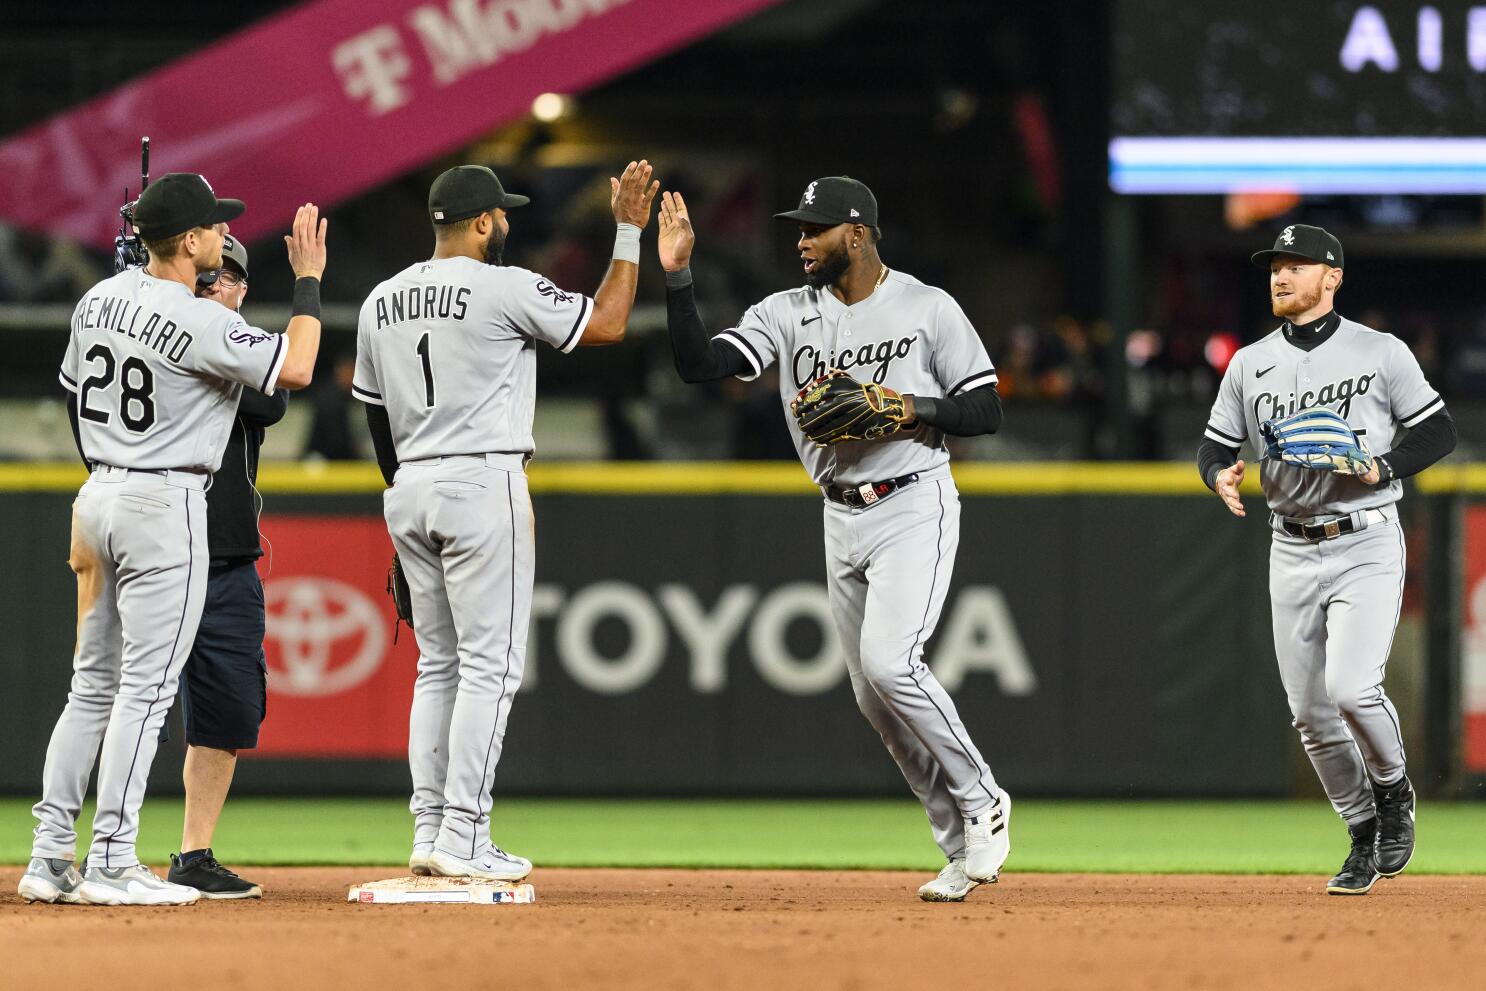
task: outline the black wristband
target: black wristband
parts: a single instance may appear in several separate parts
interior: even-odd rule
[[[675,271],[665,271],[664,275],[665,283],[668,289],[679,289],[693,284],[693,278],[690,268],[686,267]]]
[[[1376,486],[1381,487],[1389,484],[1396,478],[1395,473],[1392,467],[1384,457],[1380,456],[1374,459],[1379,471],[1379,480]]]
[[[320,279],[314,277],[301,277],[296,280],[294,287],[291,316],[310,316],[318,320],[321,318]]]
[[[915,420],[933,425],[936,423],[937,403],[933,397],[914,395],[913,399]]]

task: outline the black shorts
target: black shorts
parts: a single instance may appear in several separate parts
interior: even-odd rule
[[[198,633],[181,678],[179,692],[187,744],[222,749],[253,749],[257,745],[260,726],[266,714],[266,662],[264,653],[265,617],[263,589],[253,560],[210,567],[204,608]]]

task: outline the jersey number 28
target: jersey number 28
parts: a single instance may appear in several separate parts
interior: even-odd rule
[[[112,415],[105,410],[95,409],[88,404],[89,392],[94,389],[106,389],[113,385],[117,372],[120,385],[120,393],[118,406],[120,418],[129,432],[140,433],[148,431],[157,420],[153,395],[155,383],[153,373],[147,364],[137,356],[128,357],[119,365],[111,349],[102,343],[93,346],[84,357],[88,363],[102,366],[81,383],[78,396],[78,413],[81,418],[101,424],[109,424]]]

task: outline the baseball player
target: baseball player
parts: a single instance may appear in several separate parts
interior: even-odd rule
[[[204,608],[194,643],[182,673],[180,698],[187,745],[183,777],[186,797],[181,853],[173,855],[168,881],[197,889],[205,899],[261,898],[262,888],[218,863],[211,848],[212,837],[235,771],[238,750],[255,748],[266,709],[265,617],[263,591],[255,563],[263,554],[258,526],[259,503],[256,486],[259,452],[266,429],[284,418],[290,396],[280,387],[269,397],[251,387],[244,387],[220,465],[206,496],[209,565]],[[198,276],[196,296],[215,301],[236,314],[240,309],[248,290],[248,252],[241,242],[230,235],[224,238],[222,268]]]
[[[198,890],[159,879],[136,856],[138,816],[160,729],[195,636],[205,597],[209,561],[205,492],[220,461],[244,385],[266,393],[309,384],[319,343],[319,278],[325,264],[325,223],[311,203],[299,208],[287,244],[296,277],[294,314],[284,335],[266,334],[220,304],[193,295],[199,273],[219,269],[227,223],[245,209],[239,200],[219,200],[202,176],[173,172],[153,183],[138,200],[134,222],[150,255],[146,267],[125,270],[95,286],[75,308],[60,376],[77,420],[78,445],[93,471],[75,499],[69,563],[78,577],[78,631],[71,691],[48,747],[31,860],[17,890],[25,900],[127,905],[188,904],[198,900]],[[97,807],[85,873],[75,870],[76,822],[95,760],[98,765]]]
[[[414,843],[409,865],[413,873],[512,881],[526,877],[533,865],[493,844],[490,827],[493,779],[512,702],[522,680],[534,578],[534,520],[524,469],[533,452],[536,346],[541,341],[562,351],[622,341],[636,291],[640,237],[657,190],[648,162],[630,162],[620,179],[611,179],[611,204],[617,227],[613,261],[594,297],[564,291],[535,272],[501,265],[510,209],[530,201],[506,192],[491,169],[470,164],[447,170],[432,185],[428,206],[436,240],[434,255],[377,286],[361,308],[353,393],[362,400],[387,488],[383,498],[387,525],[408,582],[420,655],[410,718],[409,758],[413,781]]]
[[[946,598],[958,542],[960,509],[944,435],[972,436],[996,431],[1002,420],[996,372],[976,331],[950,295],[884,265],[879,255],[878,205],[868,187],[852,178],[830,177],[809,182],[796,209],[775,216],[797,222],[805,286],[772,295],[749,309],[736,326],[709,337],[698,314],[689,262],[695,240],[684,199],[668,191],[661,197],[659,251],[667,282],[668,323],[677,371],[692,384],[734,376],[751,381],[777,361],[783,403],[797,411],[790,427],[801,461],[822,491],[828,590],[857,704],[880,736],[925,809],[948,865],[918,891],[925,901],[960,901],[980,883],[994,882],[1009,854],[1010,796],[998,786],[947,694],[921,659]],[[800,411],[838,384],[859,402],[849,417],[873,424],[857,433],[826,436]]]
[[[1237,457],[1244,442],[1262,455],[1261,483],[1271,514],[1270,592],[1276,656],[1296,729],[1334,808],[1348,826],[1352,846],[1340,871],[1326,885],[1331,895],[1365,895],[1379,878],[1402,873],[1413,853],[1415,798],[1408,778],[1398,714],[1383,689],[1384,672],[1401,606],[1405,569],[1405,544],[1396,509],[1404,479],[1421,471],[1452,451],[1457,433],[1442,400],[1403,341],[1339,316],[1333,300],[1343,280],[1344,258],[1340,241],[1322,228],[1295,224],[1282,230],[1272,249],[1252,255],[1254,265],[1269,270],[1272,311],[1284,323],[1264,338],[1239,350],[1224,374],[1197,459],[1203,479],[1237,517],[1246,516],[1239,494],[1246,463]],[[1289,424],[1334,423],[1359,445],[1349,462],[1309,460],[1264,437],[1298,436]],[[1408,431],[1396,448],[1392,444],[1400,426]]]

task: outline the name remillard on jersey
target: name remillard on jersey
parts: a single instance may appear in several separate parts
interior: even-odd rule
[[[180,330],[176,322],[142,306],[134,301],[117,297],[93,296],[76,312],[73,323],[74,334],[87,330],[99,330],[121,334],[153,350],[170,361],[179,364],[194,340],[188,331]]]
[[[1335,411],[1344,418],[1349,414],[1352,398],[1367,395],[1378,373],[1374,371],[1360,376],[1355,376],[1330,383],[1315,391],[1308,390],[1302,393],[1290,392],[1287,400],[1277,393],[1264,392],[1257,395],[1254,400],[1255,418],[1261,423],[1266,420],[1291,415],[1299,410],[1313,406],[1329,406],[1333,403],[1339,403]]]

